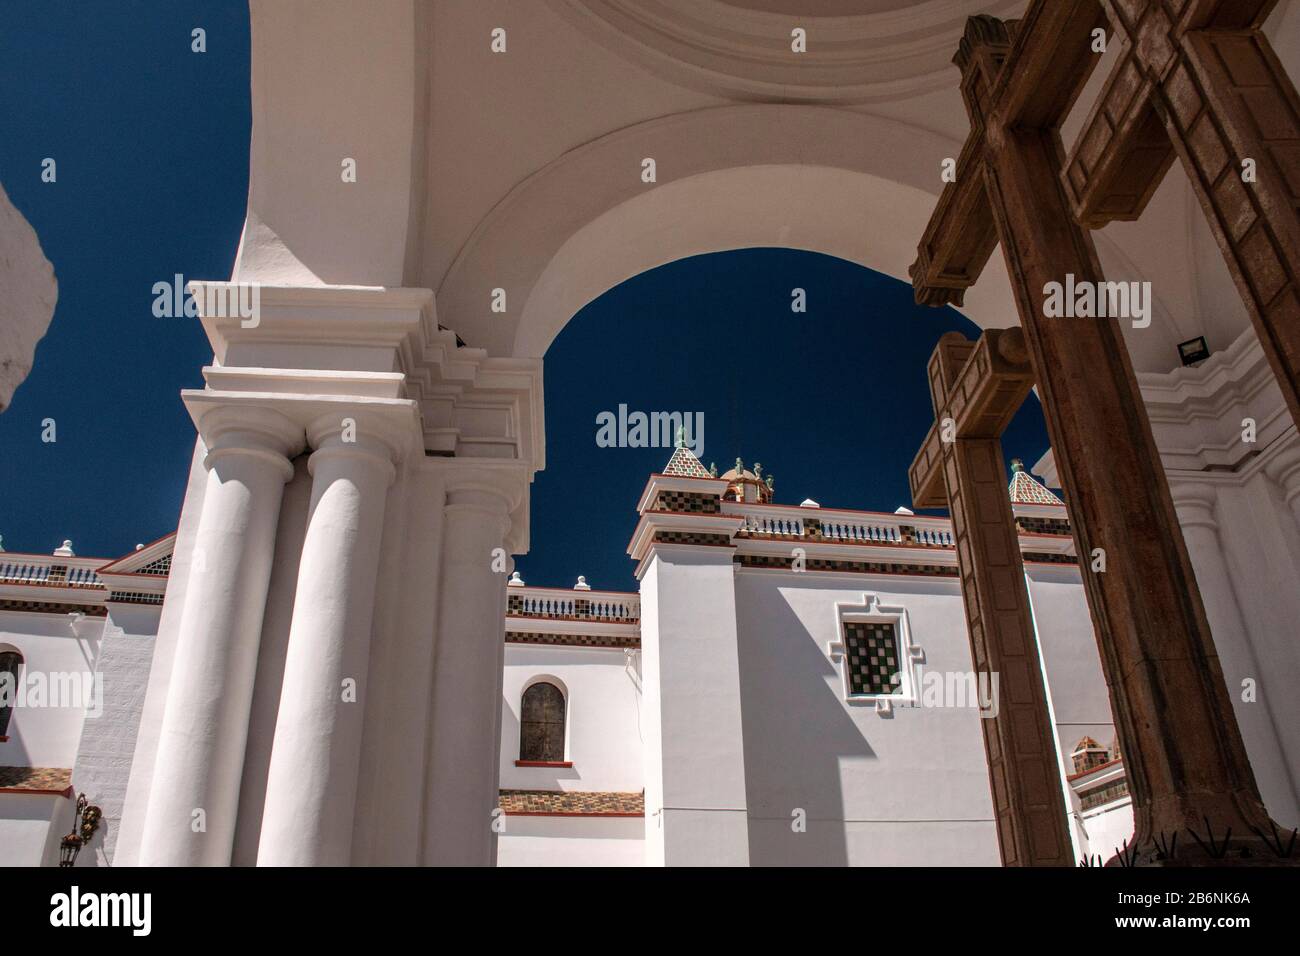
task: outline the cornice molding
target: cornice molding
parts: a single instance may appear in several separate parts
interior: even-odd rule
[[[1292,423],[1275,379],[1252,328],[1245,329],[1233,343],[1198,366],[1179,368],[1166,373],[1138,373],[1138,382],[1165,470],[1185,472],[1238,470],[1281,437]],[[1256,441],[1251,445],[1242,441],[1243,419],[1254,418]]]
[[[234,391],[295,394],[339,400],[408,400],[417,406],[425,449],[440,453],[492,458],[508,457],[528,462],[534,471],[545,467],[541,359],[496,358],[483,349],[460,345],[454,332],[438,327],[432,289],[349,286],[256,286],[257,320],[247,322],[236,314],[207,314],[209,304],[233,302],[241,284],[226,282],[190,282],[189,287],[217,362],[204,372],[210,388]]]

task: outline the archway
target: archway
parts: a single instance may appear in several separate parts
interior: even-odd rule
[[[955,155],[956,143],[919,128],[878,117],[817,107],[762,105],[708,109],[662,118],[617,131],[563,156],[520,183],[485,217],[451,266],[437,293],[439,317],[469,343],[499,355],[540,357],[553,337],[580,308],[610,287],[656,266],[690,255],[741,248],[781,246],[834,255],[906,281],[928,210],[942,185],[934,156]],[[981,327],[1004,327],[1016,320],[1001,258],[995,258],[977,293],[971,295],[962,311]],[[488,307],[491,289],[507,291],[507,312],[494,314]],[[657,183],[643,183],[641,173],[643,158],[655,158]]]

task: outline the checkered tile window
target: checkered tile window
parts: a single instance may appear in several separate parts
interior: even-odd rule
[[[897,626],[888,622],[844,622],[845,664],[847,671],[850,693],[854,695],[891,695],[899,692],[901,663]]]

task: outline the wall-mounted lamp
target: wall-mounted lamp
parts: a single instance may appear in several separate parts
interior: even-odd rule
[[[60,846],[60,867],[72,867],[82,847],[90,841],[98,827],[103,811],[97,806],[90,805],[84,793],[77,800],[72,831],[62,838]]]
[[[1206,359],[1211,355],[1204,335],[1196,338],[1177,344],[1182,365],[1187,366],[1194,365]]]

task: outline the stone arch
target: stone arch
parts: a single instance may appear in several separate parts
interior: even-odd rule
[[[437,292],[439,319],[472,344],[497,355],[540,358],[555,335],[580,308],[607,289],[650,268],[691,255],[737,248],[781,246],[825,253],[862,264],[905,281],[929,212],[941,188],[940,161],[957,153],[958,144],[932,132],[882,117],[816,106],[748,105],[706,109],[659,118],[611,133],[562,156],[520,183],[483,219],[455,260]],[[961,311],[983,328],[1015,324],[1016,312],[999,254]],[[487,306],[494,288],[507,290],[507,313],[492,313]],[[641,159],[656,158],[658,184],[641,183]]]

